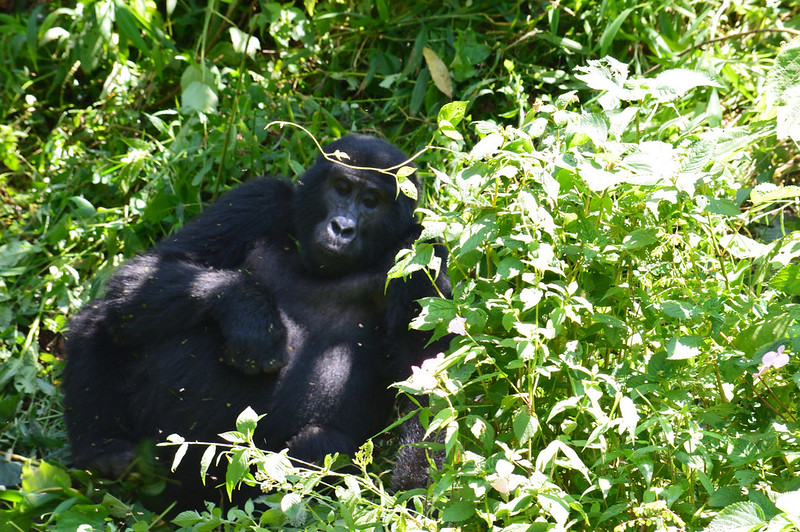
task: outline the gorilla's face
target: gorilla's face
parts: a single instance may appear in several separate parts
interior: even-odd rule
[[[394,174],[375,171],[367,168],[389,168],[404,162],[407,156],[391,145],[373,137],[363,136],[347,136],[324,148],[330,155],[338,150],[350,156],[341,160],[343,164],[320,157],[301,179],[297,195],[295,218],[301,253],[311,272],[325,276],[337,276],[371,266],[414,227],[413,212],[415,202],[398,193]]]

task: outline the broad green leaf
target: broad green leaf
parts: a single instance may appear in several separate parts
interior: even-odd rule
[[[623,422],[620,426],[621,429],[628,431],[631,440],[635,439],[635,430],[638,424],[640,417],[637,411],[635,404],[629,396],[621,396],[619,406],[620,412]]]
[[[216,111],[218,104],[218,98],[211,87],[199,81],[194,81],[188,85],[181,95],[181,107],[187,109],[198,112],[205,113]]]
[[[772,249],[772,245],[766,245],[756,241],[753,239],[741,234],[736,233],[723,235],[719,240],[720,245],[729,253],[736,258],[741,259],[759,258],[765,255]]]
[[[663,313],[670,317],[677,318],[683,320],[688,319],[696,315],[700,311],[697,307],[689,303],[671,300],[667,300],[662,303],[661,307]]]
[[[531,415],[523,407],[516,415],[513,422],[514,434],[520,445],[524,445],[539,431],[539,424],[538,420],[535,416]]]
[[[257,424],[259,417],[251,407],[248,407],[240,413],[236,420],[236,427],[238,431],[247,436],[252,436]]]
[[[800,490],[794,490],[796,491],[787,492],[779,494],[778,495],[775,501],[775,505],[781,510],[794,517],[800,517]]]
[[[290,522],[294,526],[300,526],[305,523],[307,512],[306,507],[301,497],[298,493],[288,493],[282,497],[280,507]]]
[[[738,205],[729,199],[709,198],[709,202],[707,209],[709,212],[725,216],[734,217],[740,215],[741,211]]]
[[[770,281],[770,285],[783,292],[789,295],[796,296],[800,295],[800,267],[796,264],[788,264],[777,273],[773,277]]]
[[[688,335],[690,336],[674,337],[667,342],[666,350],[668,355],[667,358],[670,360],[681,360],[694,358],[700,354],[700,347],[703,341],[699,335]]]
[[[253,58],[260,48],[261,47],[259,39],[244,32],[232,25],[229,29],[229,33],[234,50],[238,53],[245,54]]]
[[[474,502],[468,501],[460,501],[445,508],[442,514],[443,521],[450,522],[456,522],[463,521],[471,517],[474,513],[476,507]]]
[[[423,51],[424,57],[434,83],[439,90],[449,98],[453,98],[453,92],[452,83],[449,71],[446,65],[432,49],[424,46]]]
[[[193,510],[188,510],[180,513],[172,519],[172,523],[177,525],[180,527],[189,527],[198,523],[202,520],[201,516],[197,511]]]
[[[465,115],[467,105],[467,101],[454,101],[446,104],[441,108],[437,116],[437,121],[440,122],[446,120],[451,126],[455,126],[462,121]]]
[[[790,325],[794,321],[791,316],[784,314],[773,314],[766,317],[763,322],[751,326],[739,332],[732,342],[735,347],[747,355],[751,355],[756,352],[758,348],[784,337]]]
[[[479,141],[473,148],[470,153],[471,157],[478,159],[497,155],[499,148],[503,145],[504,139],[503,135],[496,133],[491,133]]]
[[[656,237],[656,229],[636,229],[624,237],[622,243],[623,247],[628,250],[635,250],[650,246],[658,241]]]
[[[74,196],[69,199],[75,206],[75,213],[78,217],[83,218],[87,218],[92,216],[96,214],[96,210],[94,206],[87,200],[81,196]]]
[[[791,139],[796,143],[800,143],[800,84],[796,84],[786,89],[783,94],[783,104],[779,105],[777,109],[777,124],[776,135],[779,140]]]
[[[650,92],[659,102],[669,102],[681,97],[694,88],[702,86],[707,86],[723,88],[721,84],[709,74],[703,71],[684,69],[671,69],[662,72],[655,77],[650,84]]]
[[[752,502],[748,501],[737,502],[725,507],[711,522],[702,532],[748,532],[759,529],[759,527],[763,525],[765,520],[763,512],[759,506]]]

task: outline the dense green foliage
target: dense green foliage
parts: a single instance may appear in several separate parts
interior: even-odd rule
[[[800,233],[797,222],[800,127],[800,41],[800,8],[793,2],[524,2],[327,1],[296,3],[217,1],[84,0],[43,4],[0,16],[0,345],[0,530],[286,529],[291,530],[800,530],[800,361]],[[300,124],[322,143],[351,131],[374,132],[415,154],[425,184],[421,212],[427,231],[450,249],[454,300],[428,299],[414,327],[458,334],[450,351],[416,369],[399,390],[430,395],[429,427],[444,430],[447,460],[426,491],[393,494],[385,485],[393,451],[390,430],[355,458],[360,476],[293,467],[283,455],[261,452],[249,442],[256,416],[246,411],[228,434],[231,489],[253,464],[257,481],[272,489],[264,502],[227,512],[215,508],[163,518],[141,503],[164,485],[143,470],[115,483],[70,469],[58,390],[67,320],[86,300],[101,293],[103,280],[124,260],[178,227],[224,190],[257,173],[297,175],[316,155],[314,142],[302,129],[273,122]],[[399,256],[394,275],[436,265],[428,243]],[[317,489],[341,476],[335,489]]]

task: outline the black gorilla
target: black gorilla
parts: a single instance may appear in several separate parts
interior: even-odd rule
[[[443,350],[443,341],[428,345],[429,335],[407,329],[418,299],[438,293],[424,273],[384,285],[396,253],[419,237],[421,228],[414,218],[415,201],[397,192],[395,176],[373,169],[395,169],[408,158],[399,149],[372,136],[350,135],[331,144],[295,185],[280,179],[256,178],[228,192],[173,236],[122,266],[108,281],[104,298],[89,302],[71,322],[64,376],[65,414],[75,465],[95,469],[106,475],[118,475],[130,465],[140,440],[161,440],[175,432],[189,440],[219,441],[217,434],[232,428],[238,414],[248,406],[265,416],[259,423],[255,440],[263,449],[278,450],[288,447],[291,457],[316,462],[329,452],[351,453],[384,427],[393,409],[394,394],[387,385],[408,375],[411,367]],[[415,450],[399,455],[395,484],[409,488],[426,478],[427,464]],[[175,493],[179,496],[200,491],[199,463],[182,464],[175,475],[184,486]],[[450,294],[444,267],[436,281],[440,292]],[[402,441],[416,438],[418,422],[409,424]],[[344,166],[335,160],[336,151],[347,153]]]

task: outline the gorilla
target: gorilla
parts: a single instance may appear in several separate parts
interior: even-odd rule
[[[444,265],[433,283],[424,271],[385,283],[398,251],[411,245],[422,233],[414,215],[415,201],[398,192],[395,171],[409,160],[401,149],[368,135],[348,135],[328,145],[296,185],[278,178],[254,178],[232,189],[171,237],[122,265],[107,282],[104,297],[87,303],[70,323],[63,383],[65,416],[75,466],[116,478],[132,464],[141,441],[161,441],[174,432],[191,441],[220,442],[218,434],[234,427],[237,416],[248,406],[263,416],[254,438],[260,448],[277,451],[288,447],[290,457],[318,463],[327,453],[351,453],[386,426],[395,406],[390,383],[407,378],[411,368],[446,348],[447,338],[432,342],[429,334],[408,329],[420,298],[451,293]],[[427,482],[428,461],[414,449],[399,453],[394,482],[400,488],[416,487]],[[174,474],[178,487],[172,492],[179,501],[219,496],[201,486],[198,460],[189,465],[186,459]],[[422,437],[418,418],[406,420],[400,442],[418,441]],[[170,463],[173,448],[159,450],[161,462]],[[445,264],[447,250],[437,245],[437,254]]]

